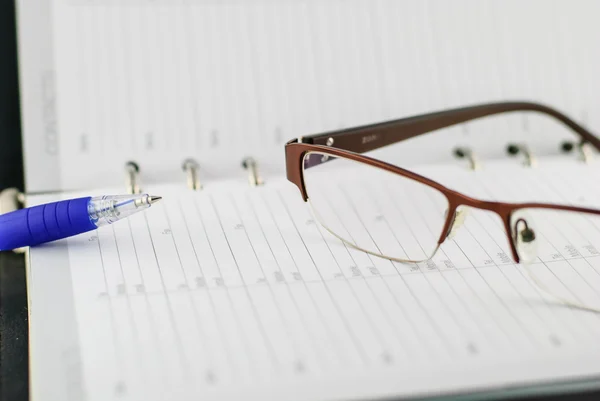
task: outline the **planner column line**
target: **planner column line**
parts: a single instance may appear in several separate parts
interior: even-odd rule
[[[100,14],[103,20],[102,38],[103,36],[102,45],[98,48],[99,52],[104,58],[105,63],[102,69],[102,76],[110,82],[116,82],[115,76],[116,60],[113,44],[111,38],[115,32],[114,25],[114,8],[105,6],[100,8],[96,12]],[[117,148],[123,147],[122,140],[122,135],[117,125],[120,119],[116,118],[118,107],[114,107],[120,102],[119,86],[115,85],[102,85],[102,89],[106,94],[105,100],[107,107],[107,124],[105,136],[111,135],[111,146]]]
[[[150,311],[150,303],[148,299],[148,295],[146,292],[146,285],[144,277],[142,273],[141,266],[139,259],[137,248],[134,237],[130,219],[126,219],[128,224],[129,232],[132,242],[134,253],[136,259],[137,267],[140,277],[141,282],[144,287],[144,298],[146,306]],[[164,366],[165,362],[165,358],[163,354],[163,351],[155,331],[151,330],[150,336],[152,337],[155,348],[160,359]],[[152,327],[156,327],[156,322],[152,313],[148,313],[148,319]]]
[[[573,258],[566,257],[561,250],[556,247],[553,242],[548,239],[546,234],[542,231],[543,232],[537,234],[545,238],[547,243],[553,248],[561,255],[563,259],[569,266],[581,279],[592,291],[599,295],[600,293],[591,286],[581,275],[578,270],[572,265],[570,261]],[[547,268],[552,273],[568,292],[573,296],[581,303],[583,303],[577,294],[573,293],[570,289],[550,268],[546,263],[552,263],[548,262],[542,261]],[[577,249],[569,240],[564,235],[561,230],[556,228],[555,224],[550,220],[546,222],[552,226],[559,236],[563,238],[566,244],[570,245]],[[516,182],[512,185],[518,185],[520,188],[528,193],[531,193],[530,187],[526,188],[519,182]],[[594,270],[595,270],[582,254],[577,250],[577,252],[586,262]],[[600,315],[596,317],[600,319]],[[547,192],[542,188],[543,191]]]
[[[293,303],[296,311],[302,323],[306,332],[312,343],[313,349],[316,353],[318,359],[321,359],[321,364],[323,364],[323,358],[321,353],[317,350],[319,347],[317,343],[311,330],[309,330],[306,322],[306,318],[304,314],[298,304],[296,297],[293,293],[287,280],[283,281],[287,288],[289,296]],[[268,239],[263,226],[257,214],[255,209],[249,199],[246,195],[245,199],[248,203],[250,208],[257,223],[261,230],[263,237],[276,264],[278,269],[282,276],[284,274],[279,261],[276,256],[271,244]]]
[[[260,81],[260,74],[257,73],[256,57],[256,53],[252,52],[250,54],[250,70],[252,77],[251,84],[255,95],[253,105],[256,109],[257,123],[257,131],[259,136],[252,139],[258,142],[262,142],[264,139],[260,138],[260,133],[267,131],[264,122],[264,108],[262,102],[265,97],[261,88],[265,85]],[[252,40],[251,30],[249,27],[249,13],[245,13],[241,18],[243,27],[242,28],[245,32],[244,36],[248,46],[251,48],[256,48],[255,44]]]
[[[550,338],[553,343],[557,341],[561,342],[559,337],[554,333],[551,332],[552,330],[548,324],[539,314],[536,308],[533,308],[531,301],[526,298],[519,289],[515,287],[513,282],[500,266],[494,261],[495,266],[500,272],[511,286],[511,287],[527,305],[528,307],[546,328],[549,330]],[[481,247],[491,259],[491,256],[479,242],[476,236],[471,233],[467,225],[464,225],[465,229],[469,232],[472,237]],[[477,217],[472,214],[473,220],[475,222],[483,229],[484,227]],[[490,239],[501,249],[499,245],[494,237],[488,234]],[[506,266],[511,266],[509,265],[503,265]]]
[[[572,205],[575,204],[571,200],[567,199],[555,186],[551,180],[544,180],[549,188],[553,192],[566,202]],[[578,252],[588,264],[596,274],[596,275],[600,276],[600,272],[588,261],[586,256],[582,255],[578,250]],[[591,226],[595,228],[600,234],[600,228],[595,224],[591,222]],[[588,284],[593,291],[600,295],[600,290],[594,288]],[[581,232],[571,224],[571,221],[569,221],[569,225],[576,231],[579,233]],[[566,185],[569,185],[568,180]],[[543,174],[542,176],[544,179],[545,177]],[[584,280],[587,284],[587,280]],[[564,237],[561,232],[562,237]],[[594,245],[590,243],[590,245]]]
[[[133,317],[133,307],[132,309],[129,293],[125,290],[125,296],[127,304],[127,308],[132,329],[134,337],[137,340],[134,348],[136,349],[136,356],[140,362],[143,358],[142,353],[139,346],[139,337],[140,339],[138,328]],[[127,283],[124,272],[122,263],[121,254],[116,236],[115,226],[111,225],[113,233],[113,238],[118,259],[119,263],[119,267],[124,286],[127,287]],[[143,362],[141,370],[146,374],[144,363]]]
[[[441,303],[448,312],[454,322],[463,333],[464,337],[468,339],[469,343],[469,352],[473,352],[471,345],[473,344],[473,340],[469,338],[470,336],[465,328],[463,323],[459,322],[454,311],[445,303],[443,301],[442,297],[433,285],[427,275],[422,273],[419,268],[419,271],[425,279],[440,303]],[[398,206],[396,202],[392,202],[395,208],[402,218],[406,226],[423,252],[423,255],[427,256],[427,253],[418,237],[412,229],[406,218],[405,214],[403,212]],[[438,271],[445,282],[458,300],[461,303],[469,315],[471,313],[465,307],[462,300],[456,293],[453,287],[448,282],[441,271]],[[408,258],[408,255],[402,246],[394,231],[391,228],[391,226],[384,215],[384,220],[390,229],[394,238],[403,251]],[[427,225],[427,224],[422,225],[427,228],[434,239],[435,237]],[[368,231],[367,227],[364,224],[363,220],[359,217],[359,219],[363,225],[364,229]],[[393,264],[399,275],[401,275],[394,263]],[[354,212],[358,214],[358,212],[353,204]],[[483,334],[480,327],[476,325],[479,330]],[[474,321],[472,316],[469,317]],[[395,199],[392,195],[391,199]],[[414,210],[415,205],[412,205]],[[377,205],[376,201],[373,203]]]
[[[481,273],[472,261],[469,261],[472,263],[474,270],[475,270],[491,292],[500,303],[509,315],[528,337],[532,344],[537,344],[531,332],[524,325],[513,313],[511,309],[507,306],[505,301],[498,293],[495,288],[492,287],[489,282]],[[456,241],[453,241],[459,250],[468,258],[466,253],[460,246]],[[418,209],[416,207],[417,212],[421,217],[424,221],[424,218]],[[431,227],[425,224],[428,228],[431,232]],[[415,207],[414,203],[412,207]]]
[[[194,198],[192,203],[198,215],[213,258],[217,263],[218,271],[221,282],[225,282],[215,253],[203,219],[199,208]],[[231,308],[235,322],[239,330],[242,331],[242,325],[230,294],[227,285],[225,285],[225,292]],[[216,306],[212,297],[208,291],[212,309],[215,316],[215,320],[220,323],[220,331],[223,333],[222,323],[216,312]],[[223,340],[229,349],[227,354],[229,362],[234,370],[238,370],[238,366],[233,363],[233,357],[230,355],[231,351],[231,346],[226,340],[224,335]],[[244,340],[244,346],[249,350],[249,345]]]
[[[136,136],[137,135],[134,108],[134,98],[135,98],[133,81],[131,71],[131,53],[124,44],[122,48],[123,55],[123,70],[126,89],[125,88],[129,110],[126,117],[128,121],[130,141],[131,145],[131,152],[135,153],[137,149]],[[131,23],[122,23],[122,20],[120,24],[121,37],[124,38],[124,43],[127,43],[131,49],[132,37]]]
[[[107,114],[105,102],[98,98],[98,96],[94,96],[97,103],[93,109],[94,114],[96,114],[96,118],[94,122],[97,124],[97,128],[99,132],[98,150],[103,154],[107,149],[104,139],[106,136],[106,124]],[[98,51],[89,53],[92,55],[94,61],[92,64],[91,72],[96,79],[94,81],[94,86],[93,93],[98,93],[98,81],[97,77],[100,76],[99,67],[100,63]],[[93,42],[90,47],[96,48],[97,43],[96,39],[100,30],[98,20],[98,14],[96,11],[91,19],[90,26],[94,36]]]
[[[211,367],[207,369],[211,370],[215,368],[214,361],[214,355],[208,351],[208,337],[202,328],[200,320],[196,306],[190,292],[190,287],[186,285],[186,291],[194,316],[195,325],[198,332],[198,335],[204,339],[204,341],[200,341],[205,354]],[[181,259],[180,253],[173,235],[171,235],[172,242],[177,255],[180,268],[186,284],[188,283],[188,279]],[[172,231],[172,225],[165,206],[163,209],[169,227]],[[214,380],[214,375],[210,371],[206,373],[209,375],[208,380]],[[197,258],[196,251],[192,242],[190,243]],[[187,223],[184,218],[184,223],[187,230]],[[188,234],[189,236],[189,229]]]
[[[444,303],[438,291],[432,286],[430,281],[424,273],[420,272],[423,276],[429,285],[432,289],[438,299],[439,302],[442,303],[452,318],[454,322],[460,329],[468,340],[472,341],[467,334],[463,325],[459,323],[455,315],[452,310],[448,307],[446,303]],[[406,227],[407,227],[413,237],[421,249],[423,255],[427,256],[427,252],[425,250],[418,237],[415,233],[406,219],[406,217],[402,210],[398,206],[396,202],[392,202],[397,212],[402,218]],[[432,318],[430,318],[432,325],[437,328],[438,332],[442,332],[441,328],[439,327],[437,322]],[[391,199],[396,199],[390,191],[388,187],[386,191],[385,186],[384,185],[384,190]],[[395,262],[393,264],[396,270],[401,277],[403,276],[399,271],[395,265]],[[400,243],[392,229],[396,242]],[[431,232],[428,226],[424,223],[424,227],[427,227],[431,235]],[[419,303],[424,310],[426,309],[419,300]],[[454,289],[448,284],[452,291],[454,292]],[[448,347],[451,344],[446,340]],[[415,207],[415,205],[412,205],[413,210]],[[419,213],[419,215],[422,220],[422,217]],[[447,282],[446,278],[443,279]],[[406,284],[408,288],[408,283],[406,283]],[[409,201],[411,200],[407,198]]]
[[[460,228],[464,228],[465,232],[473,238],[473,239],[481,249],[493,263],[497,269],[498,265],[494,259],[485,248],[481,244],[477,238],[471,232],[467,224],[462,224],[464,225]],[[530,331],[520,319],[512,313],[510,313],[515,321],[519,324],[523,330],[530,338],[535,346],[539,345],[538,344]],[[499,300],[501,297],[488,281],[481,273],[475,265],[474,268],[479,274],[482,279],[494,293],[496,293]],[[426,195],[431,203],[436,203],[432,198],[430,192]],[[464,253],[465,253],[457,242],[453,240],[457,247]],[[510,283],[504,272],[500,269],[498,269],[505,278]],[[512,289],[516,292],[522,297],[519,291],[518,291],[511,285]],[[506,310],[510,310],[507,306]],[[502,299],[502,303],[505,304],[503,300]]]
[[[155,40],[152,49],[159,52],[154,61],[157,71],[157,78],[156,80],[158,92],[156,99],[158,102],[160,111],[157,115],[161,122],[156,128],[158,134],[155,139],[161,138],[164,141],[158,145],[163,148],[168,152],[172,147],[173,141],[168,129],[175,126],[172,123],[173,117],[169,112],[168,101],[165,101],[168,97],[165,69],[165,57],[161,56],[166,48],[164,44],[165,35],[161,33],[169,30],[164,28],[166,18],[162,15],[155,14],[154,26]]]
[[[323,277],[319,269],[298,228],[284,200],[279,192],[277,194],[287,213],[289,218],[296,230],[298,236],[302,242],[304,247],[325,287],[326,291],[338,314],[345,326],[347,331],[349,334],[364,363],[367,364],[369,363],[366,352],[356,336],[356,335],[350,326],[345,315],[341,311],[341,309],[337,302],[331,293],[331,291],[327,282]]]
[[[216,214],[223,234],[231,255],[233,259],[241,279],[244,284],[243,288],[250,303],[253,313],[255,319],[258,324],[264,342],[270,352],[272,360],[276,366],[281,364],[277,357],[273,346],[268,337],[262,320],[259,315],[256,307],[248,289],[248,285],[245,280],[241,272],[239,264],[231,247],[229,240],[225,231],[218,211],[211,196],[207,194],[212,207]]]
[[[473,322],[476,322],[474,318],[472,310],[468,307],[465,301],[459,295],[445,276],[443,271],[435,264],[437,272],[439,272],[441,276],[470,317]],[[401,243],[391,226],[388,220],[381,211],[381,206],[376,197],[372,196],[373,191],[367,191],[371,201],[375,206],[380,215],[384,216],[384,220],[390,231],[393,235],[397,243],[403,248],[403,252],[408,256]],[[394,207],[403,220],[405,225],[408,229],[421,249],[424,255],[426,255],[423,246],[408,223],[405,215],[401,209],[397,206],[396,202],[393,202]],[[473,291],[460,272],[457,272],[469,290],[481,301],[481,299],[477,293]],[[509,340],[508,336],[502,327],[494,320],[500,331],[504,333]],[[481,333],[485,335],[483,330],[477,321],[476,326]],[[419,266],[419,273],[423,275],[430,284],[430,282]],[[448,260],[451,260],[446,254],[444,250],[440,248],[439,250],[445,255]],[[395,267],[397,274],[402,275],[394,263],[391,264]],[[431,234],[434,235],[430,228],[428,228]],[[482,301],[481,305],[485,307],[485,305]],[[460,269],[454,269],[455,271]]]
[[[163,276],[153,239],[152,234],[148,220],[146,214],[143,214],[146,225],[147,230],[152,247],[153,254],[159,273],[161,280],[161,285],[163,289],[166,300],[167,307],[169,312],[169,317],[172,329],[177,339],[176,347],[178,351],[180,363],[184,367],[183,374],[186,375],[189,371],[189,362],[186,357],[182,347],[181,336],[179,332],[174,318],[174,314],[170,297],[165,285]]]
[[[560,192],[558,188],[556,188],[552,180],[547,180],[545,175],[542,175],[542,177],[547,184],[552,190],[556,194],[572,205],[576,205],[576,204],[563,196]],[[575,188],[569,180],[565,178],[562,172],[555,172],[555,176],[558,177],[563,178],[563,182],[561,184],[565,185],[574,190]],[[590,182],[587,178],[584,182],[588,185],[585,185],[588,193],[592,191],[594,186],[597,182]],[[600,234],[600,227],[596,224],[594,219],[593,221],[589,221],[589,225]],[[594,197],[598,199],[597,191]],[[585,179],[587,177],[581,177]]]
[[[334,340],[334,335],[330,327],[326,322],[325,318],[317,304],[310,290],[309,290],[305,280],[301,276],[301,282],[319,317],[319,319],[326,330],[330,338],[333,342],[335,346],[336,352],[339,358],[344,359],[344,355],[340,353],[340,350],[338,346],[338,342]],[[271,209],[267,207],[268,212],[277,229],[277,230],[294,265],[298,274],[301,275],[298,264],[285,239],[282,232],[278,222],[275,218]],[[263,201],[264,203],[264,198],[260,197]]]
[[[89,113],[88,94],[89,90],[86,77],[87,73],[87,69],[86,56],[87,52],[85,28],[83,30],[80,23],[81,19],[85,19],[85,15],[79,15],[81,16],[74,21],[75,27],[75,33],[77,40],[78,68],[78,74],[79,82],[78,86],[79,92],[79,105],[80,109],[79,118],[83,135],[82,142],[85,138],[89,138],[90,132],[88,131],[89,127]],[[91,145],[89,142],[85,145]],[[82,147],[83,143],[79,145]]]
[[[504,266],[513,266],[518,273],[523,279],[526,284],[530,288],[538,295],[540,300],[548,307],[550,307],[547,299],[541,292],[540,288],[536,285],[531,283],[529,278],[525,274],[520,265],[513,264]],[[495,227],[501,234],[503,237],[505,234],[505,229],[503,225],[497,220],[491,219],[489,215],[485,215],[489,220],[491,225]],[[556,322],[560,322],[559,321],[553,308],[549,308],[551,314]],[[539,318],[546,322],[546,320],[540,316],[536,308],[533,308],[530,301],[526,300],[533,310],[536,310],[536,314],[541,317]],[[490,238],[500,247],[500,245],[494,236],[490,234]],[[578,337],[572,330],[567,330],[567,333],[570,333],[571,336]],[[509,282],[510,280],[514,288],[514,284],[510,278],[506,275],[505,276]],[[483,225],[478,218],[474,219],[483,227]],[[519,290],[519,292],[524,299],[525,298]]]
[[[393,319],[390,315],[388,310],[383,305],[380,298],[376,294],[371,285],[364,275],[359,275],[368,287],[373,297],[376,301],[379,307],[384,313],[389,324],[396,333],[397,337],[401,337],[396,326],[392,323]],[[378,274],[379,279],[383,282],[385,286],[399,308],[405,320],[410,324],[411,328],[421,344],[424,345],[421,338],[419,337],[419,333],[411,318],[410,320],[404,309],[398,301],[396,296],[390,288],[386,280],[382,278],[381,274]],[[335,215],[337,220],[341,223],[344,229],[355,244],[356,242],[354,238],[333,206],[327,196],[324,196]],[[355,258],[345,242],[343,242],[344,248],[356,266],[359,266]],[[408,357],[409,353],[404,344],[400,342],[401,347]],[[372,255],[365,253],[367,258],[373,263]],[[427,346],[422,348],[429,352]],[[362,224],[362,219],[360,219]]]
[[[106,291],[106,297],[108,301],[107,307],[110,318],[110,323],[116,360],[118,366],[116,366],[119,372],[120,381],[116,385],[115,391],[119,391],[126,390],[127,384],[122,381],[124,376],[124,366],[122,352],[122,346],[119,340],[116,328],[116,321],[113,312],[113,307],[111,298],[109,294],[109,288],[102,250],[100,237],[98,234],[98,229],[96,229],[96,233],[97,243]]]
[[[487,279],[486,280],[473,262],[469,259],[472,266],[487,287],[503,307],[507,313],[521,329],[523,332],[528,337],[532,344],[536,344],[535,340],[532,334],[523,324],[520,319],[515,316],[512,311],[506,304],[506,303],[493,287],[489,283]],[[425,222],[425,218],[419,210],[419,209],[413,202],[413,207],[424,222]],[[452,240],[459,250],[468,258],[467,254],[460,246],[456,241]],[[424,226],[426,226],[431,233],[431,227],[425,223]],[[514,339],[506,334],[511,340],[514,345]],[[462,276],[462,271],[461,273],[459,268],[458,270],[460,275]],[[445,253],[441,246],[440,250]],[[412,201],[408,195],[409,200]]]
[[[196,37],[192,32],[192,26],[193,24],[191,19],[193,6],[186,0],[181,8],[184,17],[186,21],[185,26],[185,47],[188,53],[187,60],[187,66],[191,89],[190,92],[192,100],[192,116],[194,127],[193,131],[194,135],[196,149],[201,149],[200,141],[202,134],[200,123],[201,117],[199,116],[200,110],[197,91],[199,90],[198,78],[195,67],[198,63],[196,48],[198,47],[192,45]]]
[[[174,21],[178,18],[175,10],[184,8],[181,4],[176,4],[167,13],[168,17],[163,20],[170,26],[161,32],[171,32],[171,35],[163,35],[164,39],[170,38],[170,43],[165,42],[165,49],[172,51],[171,58],[172,62],[170,65],[169,74],[164,75],[170,76],[169,83],[169,91],[175,98],[167,102],[176,106],[171,109],[173,112],[172,116],[174,121],[167,126],[170,128],[175,128],[179,137],[179,149],[183,148],[187,148],[187,140],[184,120],[185,114],[183,111],[186,106],[182,100],[182,81],[184,78],[183,70],[187,64],[182,61],[183,51],[174,52],[173,50],[178,48],[178,44],[175,33],[177,29],[174,26],[178,25],[179,21]],[[191,77],[185,86],[187,88],[192,88]],[[188,34],[182,41],[187,42]],[[200,135],[193,135],[196,139]],[[163,54],[169,54],[163,50]]]
[[[293,334],[288,320],[284,315],[274,293],[270,281],[266,280],[266,284],[280,319],[283,324],[287,335],[291,340],[292,346],[295,350],[295,354],[297,358],[301,358],[302,354],[297,340]],[[239,209],[230,193],[229,193],[231,202],[235,211],[243,226],[243,230],[249,243],[255,258],[262,274],[266,279],[266,275],[264,269],[248,233],[240,213]],[[298,365],[294,368],[302,370],[305,366]],[[264,231],[262,231],[262,227],[258,221],[258,224],[264,237]],[[290,298],[293,298],[290,292]],[[295,363],[301,363],[299,360]],[[276,259],[275,260],[276,264],[278,265]],[[289,286],[288,288],[288,294],[289,292]]]
[[[385,359],[384,360],[387,364],[390,357],[389,352],[390,347],[385,340],[381,332],[381,330],[375,323],[365,309],[360,297],[356,294],[356,290],[352,286],[347,278],[343,272],[340,265],[333,252],[328,241],[324,237],[321,226],[318,223],[316,226],[319,233],[323,241],[326,245],[329,252],[334,260],[339,271],[342,275],[353,296],[358,304],[367,321],[371,326],[375,334],[383,348],[386,354],[379,356]],[[375,298],[371,288],[367,283],[367,286],[374,298]]]
[[[159,130],[158,118],[159,114],[159,107],[157,107],[158,92],[156,86],[156,80],[154,79],[156,64],[150,54],[151,49],[150,38],[150,34],[151,30],[150,25],[154,25],[149,22],[149,14],[148,7],[141,7],[139,11],[140,17],[140,29],[141,37],[144,43],[141,47],[143,48],[143,60],[146,67],[143,73],[148,83],[146,86],[146,103],[147,129],[144,133],[144,148],[146,151],[153,150],[156,146],[156,135]]]
[[[548,271],[560,284],[570,292],[568,288],[562,281],[539,256],[537,258],[540,262]],[[583,321],[586,322],[582,324],[582,318],[581,314],[572,313],[574,316],[586,330],[589,333],[594,334],[593,330],[588,324],[587,320]],[[512,192],[504,186],[503,191],[509,194],[511,194],[511,198],[515,199]],[[502,180],[497,178],[494,183],[502,185]],[[487,188],[485,180],[482,184],[483,188]],[[547,242],[556,250],[555,246],[548,241]],[[488,188],[487,192],[491,194],[491,192]],[[554,297],[551,293],[547,295]],[[570,308],[572,312],[574,308]],[[563,256],[563,260],[567,261],[566,260]],[[545,238],[543,234],[541,235]],[[534,283],[534,285],[538,285]],[[528,279],[531,280],[531,278]]]
[[[315,32],[315,21],[319,21],[318,20],[313,9],[315,3],[308,2],[304,3],[307,15],[307,25],[309,33],[309,39],[308,41],[310,65],[311,67],[310,72],[313,79],[316,84],[315,86],[318,91],[316,98],[314,99],[317,104],[317,117],[320,123],[319,126],[325,129],[329,128],[325,117],[323,111],[332,112],[323,106],[323,99],[327,98],[325,91],[325,86],[316,72],[320,70],[316,48],[318,47],[317,43],[322,43]],[[298,135],[303,135],[299,131]]]
[[[549,309],[557,322],[560,322],[560,319],[557,315],[556,309],[551,307],[550,301],[548,299],[551,295],[545,292],[541,289],[534,283],[532,281],[531,277],[522,270],[519,265],[515,265],[517,268],[517,270],[530,287],[532,287],[535,291],[540,297],[544,303]],[[493,199],[495,199],[494,195],[494,191],[490,190],[487,185],[486,181],[481,182],[481,187],[485,193]],[[499,220],[492,220],[492,224],[494,224],[505,236],[505,228]],[[577,337],[581,338],[581,332],[577,331],[569,330],[569,332]],[[544,264],[538,256],[539,263]],[[575,317],[574,313],[573,315],[574,319]],[[577,320],[581,320],[578,317]]]

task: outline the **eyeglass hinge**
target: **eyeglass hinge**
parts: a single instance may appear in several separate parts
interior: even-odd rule
[[[313,138],[298,137],[297,139],[297,143],[312,144],[314,144],[314,142]]]

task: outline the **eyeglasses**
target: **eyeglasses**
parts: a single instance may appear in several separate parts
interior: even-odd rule
[[[462,223],[468,207],[492,212],[500,216],[514,262],[530,263],[536,260],[539,247],[547,246],[556,229],[551,221],[568,221],[574,225],[581,224],[582,214],[588,218],[597,218],[600,230],[600,210],[575,206],[544,203],[506,203],[476,199],[448,188],[432,180],[405,169],[361,154],[439,129],[501,113],[529,111],[541,113],[554,118],[574,131],[581,139],[582,143],[588,143],[600,151],[600,140],[587,130],[557,110],[539,104],[522,102],[509,102],[473,106],[427,114],[381,123],[302,137],[288,142],[285,148],[288,180],[297,186],[304,200],[309,203],[316,219],[324,229],[348,246],[376,256],[399,262],[417,263],[431,259],[444,241],[452,236]]]

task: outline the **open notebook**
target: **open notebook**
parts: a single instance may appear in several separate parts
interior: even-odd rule
[[[509,98],[539,100],[561,109],[597,133],[599,128],[596,72],[600,67],[595,18],[598,2],[549,2],[411,1],[119,1],[23,0],[19,2],[20,70],[28,205],[62,198],[123,192],[123,167],[128,160],[138,162],[142,189],[164,197],[147,212],[89,234],[29,250],[28,273],[31,390],[32,400],[189,399],[342,399],[463,394],[473,391],[529,392],[533,386],[559,382],[584,383],[600,374],[595,343],[600,327],[598,316],[561,306],[533,282],[525,269],[511,262],[499,221],[484,212],[471,212],[454,240],[446,242],[432,261],[416,265],[398,264],[347,248],[317,225],[295,188],[283,179],[283,144],[292,137],[450,107]],[[573,137],[554,122],[535,115],[516,113],[456,127],[379,151],[376,156],[416,169],[448,186],[482,198],[508,201],[541,200],[600,206],[597,164],[585,165],[568,156],[556,157],[562,140]],[[556,234],[531,268],[551,291],[598,302],[600,234],[592,227],[567,226],[570,236]],[[540,157],[540,169],[526,169],[515,160],[503,160],[507,141],[526,142]],[[404,206],[396,212],[416,225],[429,208],[413,200],[389,193],[380,207]],[[469,144],[484,162],[486,168],[472,173],[451,158],[453,147]],[[239,166],[243,156],[255,156],[266,185],[249,187]],[[180,166],[190,156],[198,162],[202,191],[187,189]],[[361,208],[377,221],[372,203]]]
[[[397,263],[350,249],[317,224],[292,184],[275,179],[263,187],[249,188],[244,182],[223,182],[198,193],[177,185],[152,187],[165,201],[148,212],[67,241],[30,250],[31,337],[33,397],[71,399],[234,399],[245,398],[305,400],[435,395],[583,379],[600,373],[600,352],[596,345],[600,324],[598,315],[565,307],[533,282],[525,267],[513,264],[500,220],[485,212],[472,211],[454,239],[446,241],[432,260],[418,265]],[[599,168],[568,161],[550,161],[535,171],[512,163],[497,162],[475,173],[458,167],[420,169],[451,187],[487,199],[524,201],[535,199],[600,206],[600,191],[592,185],[600,179]],[[530,267],[553,292],[575,294],[578,299],[598,304],[600,297],[600,227],[576,226],[556,219],[555,223],[569,236],[553,235],[550,247],[539,252],[539,260]],[[382,208],[397,207],[410,226],[424,226],[415,215],[433,213],[431,204],[416,205],[401,194],[378,199]],[[376,212],[368,201],[355,207],[361,211],[372,235],[377,235]],[[370,181],[374,200],[384,189]],[[362,178],[354,174],[352,186]],[[349,207],[339,200],[339,210]]]

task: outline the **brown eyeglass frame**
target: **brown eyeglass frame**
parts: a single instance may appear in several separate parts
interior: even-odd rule
[[[600,139],[561,112],[544,105],[528,102],[500,102],[447,110],[369,125],[312,135],[291,140],[285,146],[287,179],[297,186],[305,203],[309,197],[305,186],[303,174],[304,169],[323,163],[327,159],[315,158],[309,162],[304,160],[307,153],[314,152],[347,159],[363,163],[403,176],[434,188],[441,192],[448,200],[449,210],[438,243],[442,244],[450,233],[459,206],[466,206],[491,211],[499,215],[503,222],[514,261],[519,264],[520,260],[511,228],[511,215],[518,210],[528,208],[552,209],[600,215],[600,210],[573,206],[542,203],[509,203],[479,200],[450,189],[432,180],[405,169],[361,154],[443,128],[497,114],[528,111],[541,113],[552,117],[565,125],[580,136],[581,143],[590,143],[596,150],[600,151]]]

